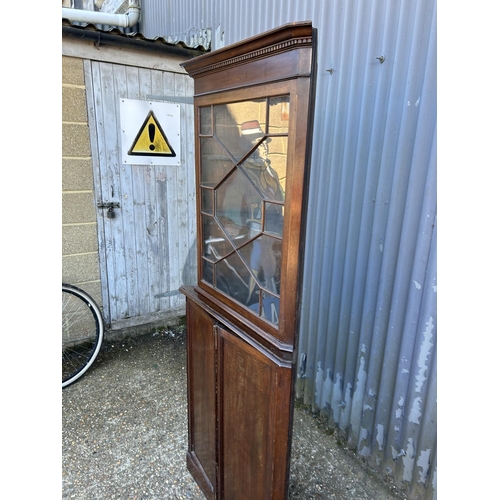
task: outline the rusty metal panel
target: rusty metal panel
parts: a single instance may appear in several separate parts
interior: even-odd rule
[[[205,28],[211,29],[212,48],[216,49],[289,22],[310,20],[318,30],[318,71],[301,317],[297,395],[329,417],[330,424],[338,426],[358,453],[409,490],[411,498],[436,497],[436,342],[436,0],[417,2],[343,0],[300,2],[296,0],[229,2],[218,0],[171,0],[163,21],[167,33],[178,33]],[[147,4],[163,4],[158,0],[143,0],[144,16],[148,17]]]

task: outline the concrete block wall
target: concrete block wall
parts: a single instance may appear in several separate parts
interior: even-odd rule
[[[84,76],[83,59],[63,56],[62,61],[62,281],[79,286],[91,294],[98,303],[102,304],[98,251],[96,212],[94,198],[94,186]]]

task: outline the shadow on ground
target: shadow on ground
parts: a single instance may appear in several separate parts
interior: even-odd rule
[[[87,500],[134,499],[205,499],[186,468],[185,455],[187,446],[186,355],[185,329],[181,327],[170,327],[137,337],[105,341],[96,362],[80,380],[62,391],[62,498]],[[304,405],[296,404],[294,421],[289,499],[298,500],[321,499],[361,499],[384,500],[407,498],[393,487],[375,476],[367,467],[350,452],[338,445],[335,437]]]

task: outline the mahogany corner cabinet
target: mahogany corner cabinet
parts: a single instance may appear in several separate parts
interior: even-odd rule
[[[194,81],[198,277],[196,286],[185,286],[180,289],[186,297],[187,331],[188,439],[187,466],[207,498],[221,500],[283,500],[287,498],[292,428],[296,348],[301,284],[306,200],[311,142],[315,74],[316,32],[309,21],[289,24],[193,59],[182,64]]]

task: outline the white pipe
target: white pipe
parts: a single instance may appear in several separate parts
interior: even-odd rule
[[[124,14],[113,14],[69,8],[62,8],[62,18],[72,21],[87,23],[108,25],[112,26],[129,27],[136,25],[140,17],[140,7],[133,0],[129,0],[129,6],[127,12]]]

